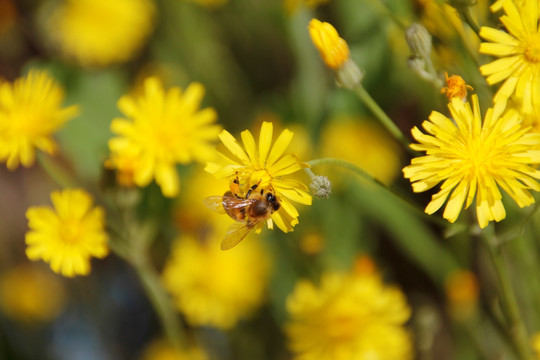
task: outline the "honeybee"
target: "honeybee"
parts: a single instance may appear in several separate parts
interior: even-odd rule
[[[280,206],[280,202],[272,190],[266,191],[263,189],[257,190],[258,184],[251,187],[244,198],[238,196],[238,193],[233,191],[239,188],[237,179],[231,186],[232,191],[228,191],[222,196],[213,196],[209,197],[204,200],[206,206],[212,210],[222,214],[225,213],[236,221],[228,229],[221,243],[221,250],[228,250],[234,247],[247,236],[247,234],[261,222],[267,220],[273,212],[279,210]]]

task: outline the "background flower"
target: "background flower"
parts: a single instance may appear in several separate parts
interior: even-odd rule
[[[39,206],[29,208],[26,214],[30,230],[26,235],[26,242],[27,246],[26,253],[30,260],[43,260],[50,264],[52,271],[68,277],[73,277],[77,275],[88,275],[90,271],[90,257],[104,258],[108,253],[107,236],[104,230],[104,212],[102,208],[93,206],[93,201],[91,197],[86,191],[79,189],[69,189],[61,191],[56,191],[51,194],[51,198],[54,208]]]
[[[160,82],[152,77],[145,80],[144,93],[139,96],[124,96],[118,102],[118,106],[128,119],[116,118],[111,125],[111,130],[118,136],[108,141],[112,155],[107,165],[118,167],[119,171],[125,175],[126,171],[132,174],[134,183],[140,186],[147,186],[154,178],[165,196],[174,197],[179,193],[180,185],[179,177],[175,168],[176,164],[187,164],[193,161],[204,162],[214,157],[212,142],[216,138],[220,127],[214,124],[217,115],[212,108],[198,109],[204,93],[204,87],[198,83],[191,83],[183,94],[180,88],[174,87],[165,92]],[[130,159],[127,169],[119,159]]]
[[[35,158],[35,150],[37,149],[49,154],[55,153],[58,147],[51,137],[65,122],[76,115],[78,111],[77,106],[62,108],[62,103],[64,99],[64,92],[57,82],[44,71],[30,71],[26,77],[17,79],[14,83],[0,82],[0,161],[5,162],[9,170],[14,170],[21,164],[26,167],[33,165]]]

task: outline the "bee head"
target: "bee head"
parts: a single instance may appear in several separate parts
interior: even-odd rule
[[[280,204],[277,199],[275,195],[271,192],[268,192],[266,195],[266,199],[273,209],[273,211],[275,211],[279,210],[280,206]]]

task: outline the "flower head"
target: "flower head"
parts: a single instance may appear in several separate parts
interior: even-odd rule
[[[69,57],[73,58],[84,66],[104,66],[129,60],[141,47],[153,28],[154,17],[156,10],[153,0],[63,0],[62,4],[53,12],[48,21],[48,30],[52,39],[56,41],[63,52]]]
[[[57,149],[57,145],[51,137],[64,123],[77,114],[77,106],[62,108],[62,103],[64,99],[64,93],[62,89],[46,72],[38,71],[30,71],[27,77],[17,79],[14,83],[0,82],[0,162],[6,162],[8,169],[13,170],[21,164],[26,167],[33,165],[35,158],[35,150],[38,149],[52,155]]]
[[[122,96],[117,105],[127,118],[115,118],[111,125],[111,130],[118,135],[109,141],[111,156],[105,165],[117,168],[128,185],[131,177],[137,186],[147,186],[154,178],[160,186],[164,195],[172,197],[179,193],[180,181],[175,166],[179,164],[187,164],[195,160],[200,162],[212,159],[214,155],[213,141],[218,138],[219,126],[213,124],[216,119],[216,112],[210,108],[199,110],[199,106],[204,94],[204,87],[198,83],[191,83],[183,94],[180,88],[174,87],[165,92],[160,82],[156,78],[152,77],[145,80],[143,94],[139,96]]]
[[[452,98],[457,97],[463,101],[467,101],[467,90],[474,90],[471,86],[467,84],[461,76],[457,75],[453,75],[449,77],[447,73],[445,73],[445,79],[448,86],[441,88],[441,93],[446,95],[450,102]]]
[[[316,19],[312,19],[309,24],[308,28],[312,41],[319,51],[323,60],[327,66],[333,69],[338,69],[349,59],[350,55],[349,47],[344,39],[340,38],[338,33],[332,25],[326,22],[322,22]]]
[[[494,97],[494,102],[505,101],[513,95],[525,113],[530,113],[533,109],[533,101],[540,96],[540,29],[538,25],[540,18],[540,12],[538,0],[524,0],[521,5],[508,0],[502,3],[505,14],[500,19],[507,31],[500,30],[488,27],[481,27],[480,36],[487,41],[481,44],[479,52],[500,58],[479,68],[482,73],[486,77],[489,84],[494,84],[504,81]]]
[[[62,283],[58,277],[48,272],[33,264],[25,263],[9,269],[3,272],[0,279],[0,308],[4,314],[14,319],[30,322],[50,321],[60,314],[63,309],[66,302],[66,291]]]
[[[254,241],[244,241],[232,250],[225,252],[221,251],[217,243],[221,240],[222,233],[229,224],[219,217],[213,227],[209,236],[203,239],[190,236],[184,236],[176,240],[171,255],[164,268],[163,279],[165,286],[173,296],[176,306],[185,316],[188,323],[194,326],[213,326],[218,328],[227,329],[234,327],[239,320],[248,316],[260,305],[263,299],[267,284],[269,272],[269,259],[260,242]]]
[[[258,148],[250,131],[246,130],[241,133],[244,149],[230,133],[224,130],[218,135],[225,147],[219,151],[226,163],[225,165],[209,162],[205,170],[214,175],[217,179],[227,178],[231,183],[237,176],[241,187],[241,195],[246,194],[250,187],[257,184],[259,189],[272,189],[280,202],[280,210],[272,212],[271,219],[284,232],[291,231],[293,226],[297,224],[299,214],[296,208],[292,205],[291,200],[306,205],[311,205],[312,198],[307,192],[307,186],[300,181],[289,176],[302,169],[310,166],[306,163],[300,162],[294,154],[284,154],[287,148],[291,142],[294,134],[288,129],[283,130],[272,146],[273,134],[273,125],[269,122],[263,122],[260,133]]]
[[[522,208],[535,202],[528,189],[540,190],[540,185],[537,181],[540,177],[540,172],[532,165],[540,163],[540,151],[536,150],[540,141],[540,135],[531,133],[528,128],[523,128],[520,117],[516,111],[511,110],[504,113],[504,103],[496,103],[494,108],[488,110],[482,123],[477,95],[472,95],[472,106],[455,97],[448,106],[453,120],[437,112],[432,112],[428,120],[422,124],[427,134],[422,133],[416,126],[412,130],[412,135],[420,143],[410,145],[414,150],[425,151],[426,155],[412,159],[411,164],[403,169],[404,176],[411,180],[414,192],[421,192],[432,188],[442,181],[441,190],[433,196],[425,210],[429,215],[437,211],[449,199],[442,216],[452,223],[456,220],[465,202],[465,208],[470,206],[476,195],[476,208],[478,221],[481,228],[485,228],[490,220],[501,221],[506,215],[499,187],[505,190]]]
[[[54,209],[44,206],[38,206],[29,208],[26,213],[30,230],[26,235],[26,242],[27,246],[26,253],[30,260],[37,260],[41,259],[50,264],[52,271],[68,277],[73,277],[77,275],[86,275],[90,273],[90,257],[104,258],[108,253],[107,235],[104,229],[104,210],[100,207],[93,207],[93,201],[90,195],[81,189],[68,189],[70,190],[56,191],[52,192],[51,197]]]
[[[465,270],[459,270],[451,273],[445,281],[445,291],[451,313],[456,317],[462,319],[470,317],[473,313],[477,305],[479,292],[478,282],[476,276],[471,271]]]
[[[290,319],[285,329],[289,339],[289,346],[295,355],[294,359],[311,360],[328,360],[369,359],[393,360],[398,359],[404,360],[413,358],[412,343],[410,337],[404,326],[411,313],[403,293],[395,287],[387,286],[383,283],[376,271],[363,271],[350,274],[336,273],[324,273],[319,285],[303,280],[299,282],[287,300],[287,309],[290,315]]]

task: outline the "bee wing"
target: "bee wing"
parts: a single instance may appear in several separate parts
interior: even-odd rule
[[[212,196],[205,198],[203,202],[207,207],[213,211],[223,214],[225,213],[225,209],[223,207],[223,196]]]
[[[247,207],[255,201],[254,199],[240,199],[233,196],[211,196],[204,199],[205,205],[210,209],[214,211],[222,214],[226,212],[225,208],[229,209],[242,208]]]
[[[236,222],[231,225],[228,229],[226,233],[224,238],[221,243],[221,250],[227,250],[231,249],[235,246],[242,240],[244,239],[260,220],[244,222]]]

